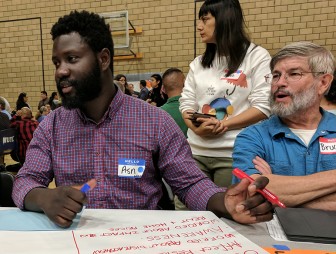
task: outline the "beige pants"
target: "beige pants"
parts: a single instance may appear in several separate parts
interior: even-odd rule
[[[201,170],[217,185],[221,187],[227,187],[231,185],[232,175],[232,169],[233,171],[232,165],[233,161],[231,157],[209,157],[205,156],[193,155],[193,157]],[[189,210],[178,198],[176,195],[174,198],[175,210]]]

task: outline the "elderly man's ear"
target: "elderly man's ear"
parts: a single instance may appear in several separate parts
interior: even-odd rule
[[[320,79],[319,94],[319,95],[323,95],[327,93],[329,90],[331,83],[333,79],[333,75],[328,73],[321,75]]]

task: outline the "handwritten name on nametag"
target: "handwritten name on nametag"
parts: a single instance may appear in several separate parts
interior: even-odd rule
[[[322,154],[336,154],[336,138],[332,138],[330,139],[321,137],[319,138],[320,152]]]
[[[137,178],[141,178],[145,170],[145,160],[141,159],[129,159],[121,158],[123,159],[118,159],[118,176],[121,177]]]

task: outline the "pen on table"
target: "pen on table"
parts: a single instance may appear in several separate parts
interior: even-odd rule
[[[262,189],[257,191],[261,194],[269,201],[273,204],[275,204],[282,208],[286,208],[286,207],[283,203],[279,201],[278,197],[268,190],[269,189],[264,188]],[[252,184],[255,180],[241,170],[237,168],[235,168],[232,173],[237,177],[240,179],[247,178]]]

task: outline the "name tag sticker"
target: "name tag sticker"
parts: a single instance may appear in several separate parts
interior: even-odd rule
[[[141,159],[129,159],[121,158],[123,159],[118,159],[118,176],[121,177],[137,178],[141,178],[145,170],[145,160]]]
[[[330,139],[321,137],[319,138],[320,152],[322,154],[336,154],[336,138],[334,138]]]
[[[222,75],[220,79],[223,80],[238,80],[241,74],[242,74],[242,70],[238,70],[230,75],[231,76],[226,77],[226,72],[227,74],[228,70],[225,70],[223,76]]]

